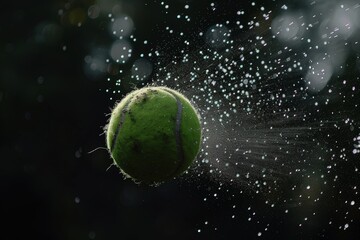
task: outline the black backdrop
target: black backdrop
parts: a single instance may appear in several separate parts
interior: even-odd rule
[[[246,217],[232,220],[234,200],[238,206],[254,205],[261,209],[263,199],[242,197],[232,200],[230,196],[241,190],[236,188],[224,190],[220,199],[210,198],[218,186],[203,176],[195,181],[174,180],[157,187],[138,186],[129,180],[124,180],[115,167],[109,168],[111,160],[105,149],[88,153],[98,147],[106,147],[102,128],[106,123],[110,109],[123,95],[109,94],[104,89],[116,87],[106,80],[109,74],[114,80],[116,74],[107,73],[94,76],[85,75],[83,58],[99,46],[109,46],[114,39],[107,30],[108,18],[105,14],[94,20],[85,17],[81,27],[72,25],[59,14],[59,10],[78,8],[86,10],[96,1],[25,1],[3,1],[0,17],[0,67],[0,121],[1,136],[0,155],[1,162],[0,173],[0,239],[144,239],[255,239],[258,233],[268,226],[266,221],[249,223]],[[121,1],[125,12],[133,17],[136,27],[135,35],[139,40],[135,48],[136,54],[158,47],[160,41],[179,54],[176,43],[167,34],[168,40],[162,34],[166,26],[181,29],[175,17],[171,18],[160,9],[161,1],[128,1]],[[285,239],[289,237],[303,239],[329,238],[333,235],[353,239],[360,236],[356,227],[338,234],[336,227],[326,227],[316,224],[299,230],[296,226],[297,219],[284,219],[281,214],[270,216],[266,209],[259,213],[272,223],[271,234],[262,236],[269,239]],[[183,31],[187,35],[228,18],[226,10],[232,7],[233,1],[223,1],[224,15],[219,14],[216,19],[207,17],[209,1],[191,1],[192,20]],[[176,1],[170,3],[171,9],[183,8],[186,1]],[[271,8],[282,4],[267,1],[262,4]],[[45,24],[57,25],[49,30],[41,28]],[[131,63],[120,66],[129,72]],[[141,44],[145,38],[149,41],[149,45]],[[197,48],[196,43],[189,48]]]

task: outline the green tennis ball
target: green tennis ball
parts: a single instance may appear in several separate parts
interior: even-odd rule
[[[199,151],[201,142],[201,127],[198,113],[185,96],[178,92],[166,87],[147,87],[134,91],[127,95],[114,109],[111,115],[107,130],[107,146],[115,164],[119,167],[121,171],[126,177],[130,177],[137,182],[142,182],[150,184],[159,183],[173,178],[184,172],[192,163],[196,157]]]

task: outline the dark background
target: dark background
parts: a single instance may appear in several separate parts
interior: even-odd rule
[[[309,225],[298,227],[302,211],[312,211],[310,206],[285,216],[283,206],[272,208],[264,205],[264,198],[249,191],[240,195],[241,187],[227,186],[222,188],[205,174],[196,179],[188,180],[184,177],[156,187],[137,185],[130,180],[124,180],[115,167],[108,168],[112,162],[107,151],[102,149],[89,153],[98,147],[105,147],[105,136],[103,132],[111,108],[132,86],[121,86],[122,94],[108,94],[105,89],[118,89],[107,78],[115,79],[119,68],[130,71],[131,61],[125,65],[111,64],[104,73],[91,76],[85,73],[84,58],[95,49],[109,47],[115,38],[108,31],[109,17],[102,12],[96,20],[87,17],[88,8],[96,1],[6,1],[2,3],[0,18],[0,123],[0,163],[0,239],[62,239],[254,239],[260,231],[265,239],[356,239],[360,237],[359,229],[353,227],[346,231],[337,229],[345,216],[356,221],[359,214],[349,209],[338,209],[339,215],[327,213],[327,208],[335,208],[347,198],[332,198],[331,202],[317,207],[322,214]],[[170,3],[170,14],[166,14],[159,1],[121,1],[122,11],[131,16],[136,26],[134,34],[138,40],[134,45],[134,55],[162,46],[173,50],[174,55],[181,53],[176,41],[163,33],[166,26],[181,30],[187,35],[229,18],[225,12],[234,6],[234,1],[224,1],[218,6],[224,10],[214,18],[208,15],[210,1],[189,1],[192,20],[183,29],[174,17],[177,9],[182,9],[186,1],[174,1]],[[67,17],[73,9],[80,9],[84,14],[79,14],[80,28]],[[279,2],[264,1],[263,5],[275,9],[283,4]],[[338,141],[350,146],[349,137],[339,135]],[[204,43],[196,42],[188,47],[195,49]],[[241,2],[245,10],[251,2]],[[339,173],[346,173],[346,165]],[[358,182],[358,176],[354,176],[353,182]],[[148,45],[142,44],[145,39],[149,41]],[[342,189],[330,189],[331,193]],[[150,77],[145,84],[153,82]],[[253,10],[249,7],[249,18]],[[248,221],[249,216],[255,220]]]

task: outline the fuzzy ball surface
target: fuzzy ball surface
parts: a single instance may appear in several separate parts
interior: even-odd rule
[[[115,164],[120,168],[122,173],[127,177],[131,177],[134,181],[155,184],[171,179],[181,174],[189,167],[196,157],[199,151],[201,143],[201,126],[198,113],[187,98],[179,92],[166,87],[144,87],[128,94],[114,109],[111,115],[107,131],[107,146]]]

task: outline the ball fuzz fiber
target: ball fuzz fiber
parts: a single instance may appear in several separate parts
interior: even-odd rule
[[[167,87],[144,87],[128,94],[113,110],[107,129],[107,146],[115,164],[119,167],[122,173],[127,177],[131,177],[134,181],[155,184],[174,178],[184,172],[192,163],[199,151],[201,142],[201,127],[199,117],[197,112],[186,97],[180,93]]]

